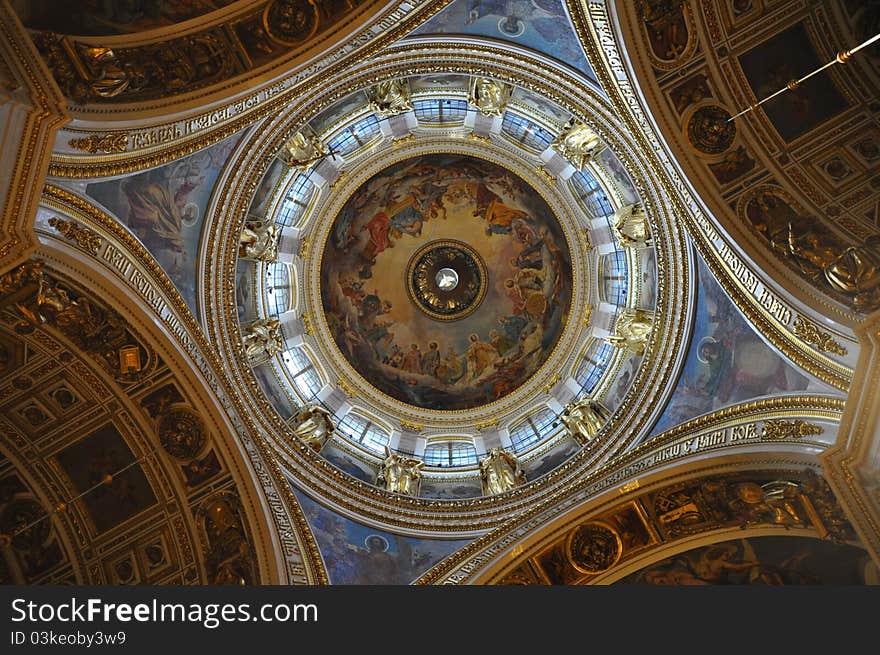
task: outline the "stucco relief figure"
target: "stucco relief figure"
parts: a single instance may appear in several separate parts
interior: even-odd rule
[[[823,234],[819,231],[789,223],[788,236],[788,246],[790,254],[795,257],[801,270],[812,279],[823,279],[832,289],[851,298],[853,306],[857,311],[869,311],[880,305],[880,238],[875,235],[867,238],[862,246],[847,245],[830,233]]]
[[[613,232],[621,247],[644,247],[650,238],[645,211],[641,204],[625,205],[616,210],[611,223]]]
[[[757,232],[766,239],[771,249],[796,266],[806,278],[817,284],[826,286],[848,298],[857,311],[868,312],[880,306],[880,237],[870,236],[858,245],[848,244],[811,216],[799,214],[786,200],[770,191],[762,191],[747,206],[747,214]]]
[[[798,499],[800,495],[800,489],[797,483],[789,481],[773,481],[762,485],[752,482],[745,482],[737,484],[733,489],[734,493],[729,505],[735,516],[741,523],[741,528],[749,525],[769,522],[787,527],[803,523],[797,508]]]
[[[252,364],[257,364],[265,361],[284,349],[284,344],[280,329],[280,321],[276,318],[258,319],[243,330],[246,355]]]
[[[410,99],[408,84],[405,80],[396,79],[380,83],[371,88],[368,93],[370,109],[379,117],[388,117],[411,111],[414,107]]]
[[[610,411],[599,402],[587,397],[567,405],[560,416],[560,419],[570,435],[580,442],[588,441],[594,437],[610,417]]]
[[[239,245],[239,254],[241,258],[257,260],[268,263],[276,262],[278,258],[278,246],[279,228],[275,223],[268,221],[248,221],[242,230]]]
[[[307,404],[300,409],[293,421],[295,435],[315,450],[320,450],[329,437],[335,432],[335,427],[332,421],[330,412],[322,406],[314,404]]]
[[[300,131],[294,134],[285,144],[280,155],[281,159],[289,166],[294,167],[305,167],[328,154],[327,150],[317,137]]]
[[[408,495],[416,495],[418,491],[418,485],[421,474],[421,470],[424,466],[424,461],[407,458],[392,452],[387,445],[385,449],[386,455],[376,483],[385,487],[388,491]]]
[[[491,79],[482,77],[478,77],[471,80],[468,102],[479,110],[483,115],[501,117],[505,111],[511,92],[511,87]]]
[[[569,161],[576,169],[581,170],[597,151],[601,145],[599,138],[592,129],[585,125],[576,123],[573,118],[551,144],[553,148]]]
[[[642,355],[652,328],[652,313],[644,310],[636,309],[626,309],[617,317],[614,334],[606,338],[608,342],[620,348],[627,349],[638,355]]]
[[[487,457],[480,462],[480,469],[484,495],[501,494],[525,483],[525,474],[517,458],[506,450],[497,447],[490,450]]]

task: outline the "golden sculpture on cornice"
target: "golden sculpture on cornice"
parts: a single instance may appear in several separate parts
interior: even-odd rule
[[[513,489],[526,481],[525,474],[518,459],[511,453],[504,449],[496,447],[489,450],[487,457],[480,461],[480,469],[482,485],[484,495],[500,494]]]
[[[503,115],[512,91],[510,86],[485,77],[473,77],[471,81],[468,99],[468,103],[477,108],[483,115],[499,117]]]
[[[644,247],[650,238],[646,214],[641,203],[620,206],[615,212],[611,224],[612,230],[621,247]]]
[[[652,328],[652,312],[640,309],[625,309],[618,317],[615,324],[615,333],[605,338],[607,342],[619,348],[626,349],[638,355],[642,355]]]
[[[392,452],[386,444],[385,449],[386,456],[384,460],[377,479],[377,483],[392,492],[413,496],[417,495],[421,471],[425,464],[422,460],[407,458]]]
[[[585,397],[579,400],[569,403],[560,415],[560,419],[570,435],[578,441],[584,443],[592,439],[609,419],[611,414],[609,410],[600,402],[589,397]]]
[[[246,355],[251,364],[255,365],[266,361],[283,350],[284,344],[280,329],[280,321],[276,318],[259,319],[242,329]]]
[[[290,137],[283,147],[279,156],[289,167],[297,169],[303,169],[320,159],[330,154],[327,148],[316,135],[303,131],[299,131]]]
[[[408,80],[404,79],[393,79],[378,84],[368,90],[369,107],[377,117],[390,117],[413,110],[414,106],[410,100]]]
[[[248,220],[242,230],[239,242],[239,257],[246,259],[251,259],[273,264],[278,258],[278,244],[279,228],[274,222],[267,220]]]
[[[601,146],[601,142],[596,134],[590,127],[578,123],[572,118],[563,130],[550,145],[572,164],[576,169],[581,170]]]
[[[293,421],[295,435],[318,452],[327,440],[335,431],[335,427],[331,418],[331,413],[321,405],[310,403],[300,408]]]

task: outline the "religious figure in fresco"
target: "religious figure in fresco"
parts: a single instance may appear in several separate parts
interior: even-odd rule
[[[169,178],[163,179],[154,175],[138,176],[123,180],[120,188],[127,198],[129,207],[128,224],[147,247],[158,247],[173,255],[172,275],[179,273],[187,254],[185,241],[182,233],[184,225],[191,225],[198,220],[201,210],[196,203],[189,201],[189,196],[204,184],[205,178],[197,165],[186,162],[178,169],[174,170]]]
[[[518,459],[511,453],[501,448],[491,448],[486,458],[479,462],[484,495],[492,495],[506,492],[525,482],[525,474]]]
[[[454,409],[486,403],[521,385],[549,355],[564,326],[572,291],[571,262],[565,235],[546,203],[518,177],[494,164],[463,155],[423,155],[397,162],[362,184],[340,210],[325,242],[321,268],[321,292],[328,328],[347,361],[376,388],[398,400],[418,406]],[[436,287],[442,264],[436,260],[437,268],[400,286],[399,280],[426,262],[410,259],[439,235],[469,235],[475,255],[473,271],[455,270],[463,283],[455,287],[449,274],[441,280],[453,290]],[[482,284],[486,299],[468,317],[446,321],[410,302],[407,289],[415,289],[438,308],[466,307]],[[476,260],[486,267],[485,279]]]

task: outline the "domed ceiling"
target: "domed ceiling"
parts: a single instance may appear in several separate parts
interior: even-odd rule
[[[517,388],[543,365],[556,343],[566,322],[571,301],[572,285],[571,259],[563,231],[546,202],[526,181],[494,163],[463,155],[424,155],[400,161],[371,177],[347,201],[333,223],[321,260],[321,297],[330,332],[349,364],[377,389],[402,402],[433,410],[467,409],[492,402]]]
[[[568,108],[534,85],[531,71],[522,71],[504,81],[440,64],[440,52],[425,58],[431,72],[404,74],[390,81],[342,86],[343,92],[316,113],[306,99],[277,122],[275,129],[238,169],[260,176],[244,194],[249,203],[236,269],[238,317],[245,342],[268,321],[277,320],[283,345],[275,356],[250,362],[261,392],[295,435],[281,450],[308,436],[316,423],[298,416],[323,411],[335,430],[328,439],[311,442],[320,466],[339,481],[339,494],[357,498],[390,490],[384,477],[386,457],[400,457],[420,468],[419,483],[405,494],[425,500],[410,510],[424,530],[432,513],[458,512],[455,499],[490,499],[499,489],[486,486],[480,467],[493,449],[506,451],[523,471],[518,483],[544,494],[554,487],[540,480],[570,461],[584,465],[619,445],[619,426],[609,420],[614,413],[653,412],[659,396],[638,404],[631,388],[646,392],[647,375],[665,375],[663,367],[641,372],[653,325],[681,319],[680,312],[657,317],[659,271],[655,243],[665,229],[642,211],[642,197],[628,169],[605,139],[617,144],[596,88],[589,91],[590,100]],[[566,427],[566,406],[582,401],[581,432]],[[276,247],[261,253],[252,248],[259,231],[277,233]],[[382,511],[411,504],[391,494],[381,495]],[[384,105],[376,98],[391,87],[397,95]],[[466,511],[465,526],[486,521]],[[282,455],[291,466],[296,454]]]
[[[368,582],[530,581],[572,584],[616,580],[659,562],[661,552],[723,540],[794,533],[852,543],[856,540],[826,484],[811,473],[836,438],[861,351],[843,308],[791,294],[705,211],[704,200],[734,199],[765,178],[741,178],[727,195],[698,197],[668,151],[660,110],[645,111],[636,72],[659,62],[649,57],[630,63],[615,21],[628,16],[644,50],[661,31],[674,56],[685,25],[688,55],[712,34],[712,21],[696,38],[691,15],[721,2],[621,9],[625,3],[437,3],[328,5],[311,36],[280,34],[290,8],[318,9],[300,0],[216,1],[207,13],[184,10],[97,26],[57,39],[33,23],[32,39],[71,105],[72,121],[53,136],[50,171],[36,222],[39,256],[75,301],[59,317],[118,302],[173,370],[146,366],[118,402],[138,421],[108,416],[131,454],[156,453],[181,499],[236,512],[262,563],[224,568],[204,571],[206,579]],[[45,328],[19,334],[21,320],[53,314],[41,288],[15,289],[10,276],[0,318],[27,343],[2,352],[10,380],[3,417],[27,435],[47,434],[46,471],[55,466],[56,434],[88,437],[88,426],[46,422],[66,411],[54,386],[32,403],[21,395],[44,361],[28,354]],[[710,171],[741,138],[706,141],[718,115],[694,106],[694,147],[711,156]],[[679,113],[680,89],[707,94],[696,73],[665,69],[658,79]],[[169,438],[171,417],[200,414],[205,433],[185,449]],[[139,360],[129,348],[98,353],[114,369]],[[178,77],[140,76],[180,52]],[[224,59],[203,57],[206,32],[220,34]],[[385,576],[367,563],[378,554],[395,561]],[[141,505],[161,507],[170,495],[153,491]],[[100,542],[115,558],[118,532]],[[93,392],[80,382],[67,389],[86,398]],[[122,564],[109,579],[135,579]],[[68,61],[86,65],[64,78]]]

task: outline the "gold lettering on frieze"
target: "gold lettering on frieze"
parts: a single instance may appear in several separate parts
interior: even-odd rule
[[[149,280],[139,271],[135,269],[132,274],[129,280],[133,286],[143,298],[160,316],[164,316],[166,308],[166,304],[159,293],[153,286]],[[186,331],[182,330],[185,336]]]
[[[754,423],[747,423],[749,424],[733,426],[730,431],[730,437],[729,439],[731,443],[750,439],[754,439],[759,437],[756,424]]]
[[[136,149],[140,149],[172,142],[178,139],[183,135],[179,125],[171,125],[169,126],[164,126],[145,131],[133,133],[129,137],[132,147]]]
[[[103,253],[103,259],[109,263],[114,269],[116,269],[123,278],[127,278],[132,268],[132,264],[125,255],[117,248],[111,244],[108,244]]]
[[[778,321],[783,325],[787,326],[791,319],[792,313],[778,298],[765,287],[761,291],[757,297],[759,304],[765,309]]]

